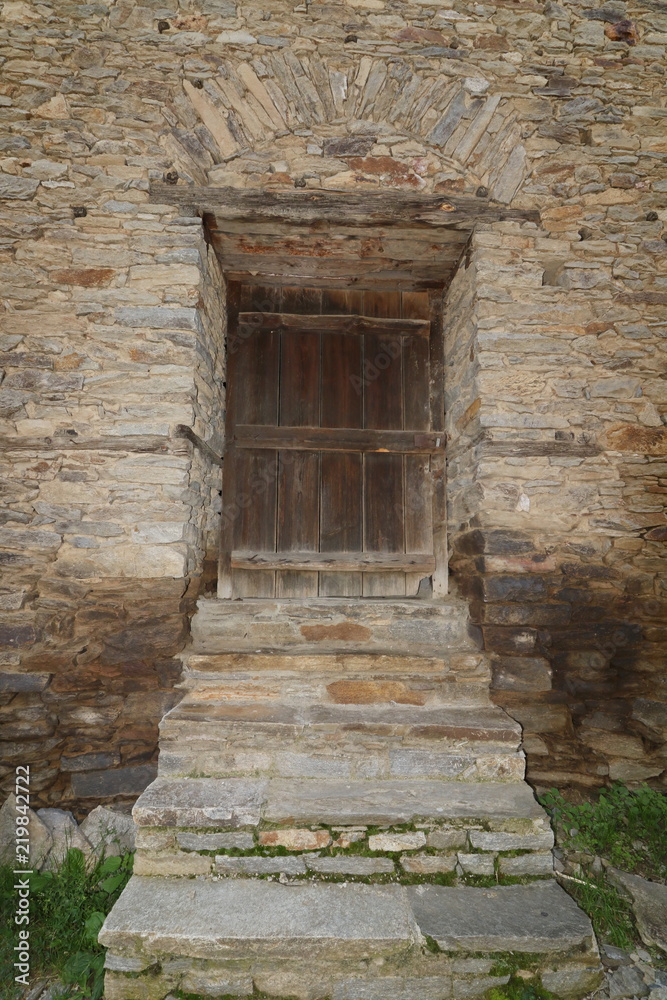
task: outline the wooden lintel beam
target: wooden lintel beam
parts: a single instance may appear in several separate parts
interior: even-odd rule
[[[348,225],[405,225],[418,223],[436,227],[460,227],[470,230],[476,221],[514,220],[539,222],[539,211],[514,209],[478,197],[406,194],[402,192],[384,191],[380,194],[307,190],[284,192],[187,185],[172,185],[156,182],[150,187],[150,201],[154,203],[193,207],[201,214],[211,213],[219,223],[223,219],[272,220],[302,224],[327,220]]]
[[[259,329],[294,331],[392,335],[408,336],[415,335],[428,336],[430,332],[430,320],[368,317],[351,314],[299,314],[256,312],[240,312],[238,319],[241,326]]]
[[[445,432],[437,433],[416,431],[324,428],[253,425],[237,425],[234,434],[235,447],[246,449],[355,452],[385,452],[411,454],[432,454],[444,450]]]
[[[244,570],[253,569],[338,572],[351,572],[369,570],[373,572],[405,572],[431,574],[435,567],[435,560],[432,554],[424,553],[332,552],[267,552],[233,551],[231,555],[231,568]]]

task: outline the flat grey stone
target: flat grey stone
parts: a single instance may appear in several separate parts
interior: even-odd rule
[[[620,1000],[631,997],[644,997],[649,994],[649,990],[639,970],[634,966],[623,966],[608,975],[608,988],[610,1000]]]
[[[470,830],[470,841],[473,848],[482,850],[493,851],[526,850],[550,850],[554,843],[553,831],[547,830],[538,834],[522,834],[499,832],[491,832],[476,830]]]
[[[0,674],[0,694],[12,693],[41,692],[47,687],[52,675],[48,673],[30,673],[8,672],[2,671]]]
[[[218,873],[232,875],[236,874],[261,875],[275,873],[282,873],[290,875],[306,874],[306,867],[302,858],[291,856],[261,857],[260,856],[236,857],[223,855],[215,857],[215,868]]]
[[[603,975],[603,971],[600,965],[593,966],[573,967],[565,967],[554,970],[542,972],[541,977],[542,986],[551,993],[560,997],[579,997],[594,990],[598,986]]]
[[[462,949],[479,952],[508,951],[537,952],[553,952],[573,948],[593,946],[593,933],[590,921],[563,889],[553,882],[540,882],[530,885],[501,886],[491,889],[465,887],[413,886],[406,890],[421,932],[435,939],[443,950]]]
[[[451,994],[451,981],[448,977],[438,976],[418,978],[379,977],[372,979],[349,979],[335,984],[331,1000],[448,1000]]]
[[[123,325],[134,328],[144,327],[158,329],[183,330],[196,332],[200,330],[201,324],[196,309],[183,307],[150,306],[140,307],[125,306],[116,308],[115,313],[116,320]]]
[[[454,979],[452,991],[453,997],[457,1000],[466,1000],[466,998],[480,996],[493,988],[503,986],[509,982],[510,976],[507,975],[503,976],[486,976],[471,980],[470,979],[460,980]]]
[[[39,184],[39,181],[27,178],[10,175],[4,173],[0,175],[0,198],[9,199],[27,200],[33,197]]]
[[[75,796],[83,798],[96,798],[120,795],[138,795],[143,792],[156,776],[157,770],[154,764],[144,764],[120,768],[83,772],[74,772],[71,779],[73,792]]]
[[[149,967],[150,963],[148,960],[134,957],[128,957],[107,952],[105,958],[104,968],[111,971],[122,972],[131,972],[138,973]]]
[[[138,826],[167,826],[200,827],[224,826],[233,828],[249,825],[257,826],[260,819],[260,808],[267,782],[246,780],[242,778],[222,779],[179,779],[157,778],[145,791],[134,805],[133,816]]]
[[[427,846],[437,849],[444,850],[449,850],[466,847],[468,839],[468,830],[452,828],[450,829],[437,829],[430,832],[427,837]]]
[[[456,869],[457,861],[457,857],[455,854],[447,855],[436,855],[419,854],[415,855],[402,855],[400,863],[405,872],[428,875],[446,872],[451,872]]]
[[[345,874],[361,876],[382,873],[393,873],[394,865],[390,859],[384,858],[357,857],[353,856],[317,857],[305,856],[307,868],[321,874]]]
[[[465,874],[482,875],[494,875],[494,859],[492,855],[482,854],[472,854],[458,853],[458,861]]]
[[[180,984],[180,990],[186,993],[204,997],[211,997],[250,996],[255,992],[251,975],[238,975],[232,977],[224,974],[218,975],[194,971],[187,972]]]
[[[494,783],[490,782],[467,783],[430,780],[397,781],[329,781],[325,783],[304,779],[274,779],[268,784],[263,819],[273,822],[321,823],[347,825],[404,823],[419,817],[432,817],[443,820],[469,818],[492,821],[508,818],[542,819],[547,815],[535,799],[529,786],[523,782]]]
[[[148,955],[169,954],[210,959],[232,959],[256,955],[293,960],[311,960],[314,947],[320,957],[345,958],[383,954],[417,944],[416,930],[404,887],[328,884],[324,883],[284,886],[274,882],[233,879],[209,881],[180,878],[167,879],[133,876],[106,920],[98,940],[116,953]]]
[[[71,848],[76,848],[80,850],[87,856],[93,853],[92,845],[81,831],[72,813],[68,811],[52,808],[41,808],[37,814],[42,821],[48,828],[53,841],[53,845],[41,869],[52,871],[58,868]]]
[[[98,854],[103,851],[106,856],[119,855],[135,850],[136,826],[132,816],[99,805],[82,821],[80,828]]]
[[[199,834],[187,832],[179,832],[176,839],[181,848],[194,851],[207,851],[223,849],[234,849],[251,850],[255,847],[254,839],[251,833],[239,831],[239,832]]]
[[[536,876],[549,875],[553,874],[553,857],[551,853],[543,854],[535,853],[510,857],[501,857],[498,863],[501,874],[511,876],[531,875]]]
[[[645,944],[656,947],[667,953],[667,885],[649,881],[638,876],[615,869],[608,869],[608,874],[612,882],[631,897],[633,909],[640,935]]]

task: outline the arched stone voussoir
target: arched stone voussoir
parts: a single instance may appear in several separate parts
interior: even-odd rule
[[[529,166],[510,98],[494,93],[484,77],[456,78],[434,77],[409,69],[399,89],[384,64],[340,68],[289,54],[274,58],[262,79],[249,62],[226,60],[224,74],[208,80],[183,80],[183,100],[175,109],[182,120],[163,133],[159,140],[182,180],[190,183],[232,187],[265,188],[319,187],[335,190],[376,190],[387,187],[426,193],[474,194],[481,187],[491,199],[509,205],[521,187]],[[282,71],[289,61],[290,77]]]

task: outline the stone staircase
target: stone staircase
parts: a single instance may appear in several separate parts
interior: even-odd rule
[[[579,997],[597,983],[599,961],[590,922],[552,878],[552,835],[547,818],[525,781],[520,727],[489,700],[489,669],[461,600],[307,600],[201,601],[193,623],[193,643],[185,655],[184,698],[161,722],[159,775],[133,809],[138,831],[135,874],[106,922],[99,939],[108,947],[105,1000],[161,1000],[175,990],[204,997],[269,996],[307,1000],[468,1000],[520,976],[562,997]]]

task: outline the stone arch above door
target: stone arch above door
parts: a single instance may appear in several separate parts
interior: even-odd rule
[[[329,189],[379,190],[388,187],[427,193],[474,193],[481,187],[492,200],[509,205],[520,188],[527,170],[526,153],[512,100],[495,91],[480,71],[470,67],[471,76],[451,76],[415,68],[406,57],[390,62],[365,56],[343,65],[325,61],[312,53],[305,55],[286,48],[261,60],[246,61],[232,55],[217,61],[215,76],[186,78],[169,111],[173,123],[159,139],[180,178],[201,185],[277,189],[314,186]]]

